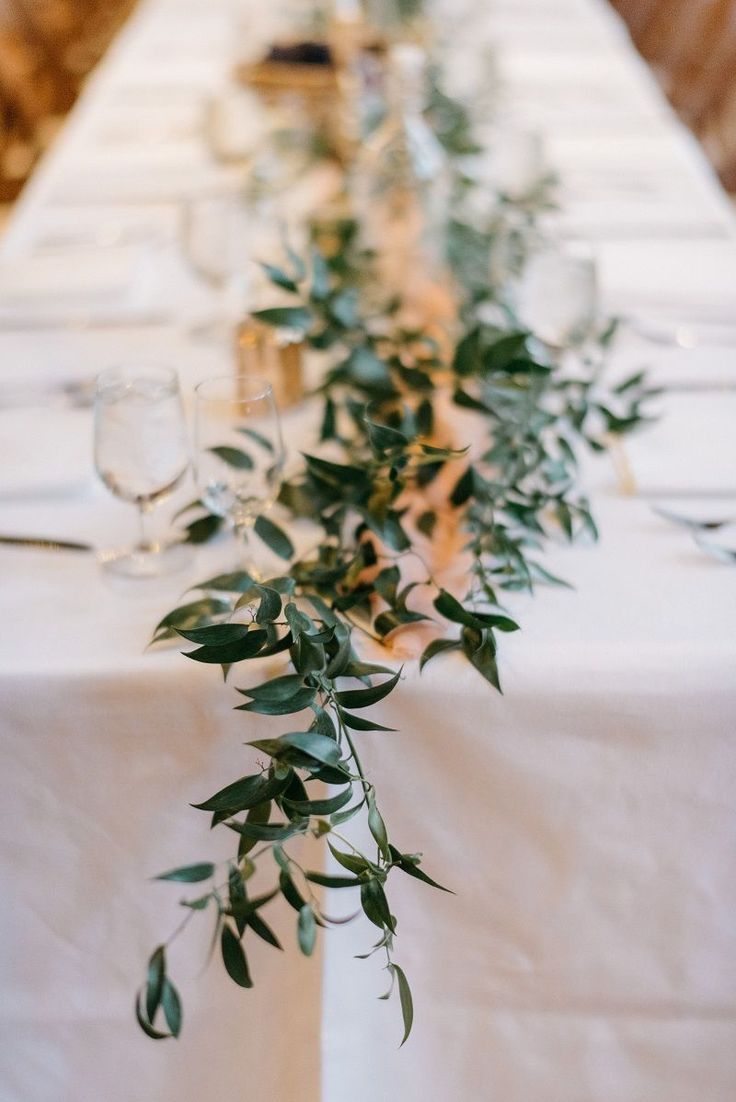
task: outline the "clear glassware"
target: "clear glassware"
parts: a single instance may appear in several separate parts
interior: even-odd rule
[[[249,374],[221,376],[204,381],[195,388],[195,475],[201,498],[212,512],[229,520],[244,547],[244,561],[238,565],[254,577],[259,576],[250,559],[249,535],[259,516],[268,511],[277,499],[282,482],[285,454],[279,415],[271,384],[263,376]]]
[[[222,164],[247,168],[268,136],[269,123],[267,112],[261,101],[255,93],[244,87],[227,87],[207,101],[204,111],[203,128],[207,145],[214,158]]]
[[[530,200],[541,185],[547,171],[544,147],[542,136],[538,131],[506,123],[499,123],[484,129],[483,133],[488,152],[482,159],[475,176],[492,187],[498,194],[516,202]]]
[[[450,176],[445,153],[424,117],[426,105],[426,58],[422,48],[404,43],[389,50],[388,112],[384,120],[365,143],[356,161],[352,184],[353,197],[363,225],[365,244],[376,251],[382,282],[388,293],[420,298],[428,282],[442,281],[445,265],[447,225],[450,195]]]
[[[215,291],[218,299],[215,318],[191,328],[192,335],[223,341],[229,340],[235,326],[247,312],[252,229],[248,209],[241,195],[235,191],[194,198],[183,206],[181,233],[183,251],[194,273]]]
[[[145,363],[106,369],[97,378],[94,414],[94,460],[98,475],[113,495],[138,507],[140,522],[139,540],[132,548],[106,553],[101,559],[104,569],[117,574],[136,577],[155,577],[181,569],[191,560],[191,549],[179,541],[163,544],[151,538],[147,530],[147,518],[157,505],[170,496],[183,480],[190,463],[188,437],[178,378],[174,370]]]
[[[516,293],[516,312],[521,323],[529,328],[538,339],[554,351],[570,347],[580,349],[593,334],[598,316],[598,283],[595,257],[589,247],[582,243],[567,242],[563,244],[547,243],[530,255],[518,283]]]

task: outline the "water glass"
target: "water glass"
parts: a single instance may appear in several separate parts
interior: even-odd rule
[[[102,560],[106,570],[127,576],[153,577],[182,568],[190,558],[189,549],[180,543],[162,544],[150,538],[147,531],[147,517],[181,484],[189,465],[189,447],[178,378],[174,370],[153,365],[136,364],[104,370],[97,378],[94,415],[94,459],[97,472],[105,486],[117,497],[138,507],[140,523],[139,541],[131,548],[107,553]]]
[[[285,455],[279,415],[271,384],[262,376],[249,374],[223,376],[204,381],[196,387],[195,432],[195,474],[202,501],[214,514],[227,518],[242,541],[247,558],[250,531],[258,518],[274,504],[281,486]],[[259,574],[249,562],[238,564],[255,578]]]
[[[553,349],[582,346],[590,337],[595,327],[598,310],[598,285],[595,259],[587,245],[548,244],[529,256],[517,287],[516,310],[520,321],[532,331],[537,338]]]

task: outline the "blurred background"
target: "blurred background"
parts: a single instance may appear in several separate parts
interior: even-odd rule
[[[133,8],[137,0],[0,0],[0,214],[15,199],[78,95],[87,76]],[[736,194],[736,0],[611,0],[628,27],[636,47],[649,64],[677,111],[703,144],[726,189]]]

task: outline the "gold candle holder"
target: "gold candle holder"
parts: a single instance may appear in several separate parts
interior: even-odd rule
[[[236,332],[236,343],[235,354],[238,375],[259,374],[265,375],[272,384],[276,401],[281,410],[291,407],[302,401],[304,394],[303,361],[305,342],[291,331],[269,327],[249,318],[240,325]]]

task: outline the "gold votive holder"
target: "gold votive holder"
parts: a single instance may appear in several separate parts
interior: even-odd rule
[[[266,376],[273,388],[274,396],[279,407],[283,410],[298,404],[304,397],[304,357],[305,343],[303,338],[292,330],[269,327],[249,317],[239,325],[236,332],[235,360],[238,375],[258,374]]]

